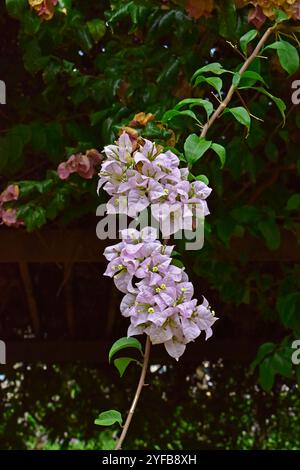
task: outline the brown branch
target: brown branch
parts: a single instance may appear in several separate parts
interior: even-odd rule
[[[150,353],[151,342],[149,336],[147,336],[143,365],[138,385],[133,401],[125,422],[121,435],[114,450],[121,450],[123,442],[126,436],[133,416],[140,396],[142,390],[145,384],[145,378],[148,366]]]
[[[233,96],[236,88],[232,84],[225,98],[214,112],[210,119],[208,119],[201,132],[200,137],[205,138],[208,131],[214,122],[218,119],[220,115],[230,102]],[[259,54],[261,50],[265,43],[276,27],[276,25],[267,29],[263,35],[255,48],[251,54],[246,60],[240,69],[239,74],[242,75],[253,61]]]

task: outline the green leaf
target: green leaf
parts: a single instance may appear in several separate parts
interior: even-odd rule
[[[122,425],[122,416],[120,412],[115,410],[111,410],[100,413],[98,417],[94,422],[96,425],[105,426],[110,426],[116,423],[118,423],[121,427]]]
[[[88,29],[92,37],[96,43],[97,43],[102,39],[105,34],[106,30],[105,22],[103,20],[97,19],[96,18],[87,22]]]
[[[156,123],[151,121],[147,123],[146,127],[143,129],[142,133],[143,137],[144,137],[155,140],[157,139],[160,140],[160,139],[164,140],[170,137],[170,131],[156,125]]]
[[[251,370],[254,370],[261,362],[265,357],[271,354],[274,350],[276,346],[275,344],[271,342],[267,342],[260,345],[257,352],[255,360],[252,362],[251,366]]]
[[[260,384],[265,391],[267,392],[271,391],[272,388],[274,384],[275,377],[275,373],[272,366],[271,358],[265,358],[259,367],[259,380]]]
[[[24,28],[24,32],[28,35],[33,36],[37,34],[42,24],[40,17],[35,14],[34,14],[29,10],[22,12],[22,20]]]
[[[119,372],[120,376],[121,377],[122,377],[126,370],[128,366],[131,362],[136,362],[136,360],[132,358],[126,357],[122,357],[114,360],[114,364]]]
[[[237,88],[241,79],[241,76],[239,72],[235,72],[237,73],[234,73],[232,81],[232,85],[236,88]]]
[[[263,77],[258,73],[254,71],[249,71],[246,71],[241,75],[238,73],[235,74],[233,78],[233,82],[232,82],[234,86],[238,86],[242,80],[243,83],[244,79],[253,81],[252,82],[252,83],[249,87],[253,85],[256,81],[260,81],[261,82],[265,85],[267,86],[267,85]],[[247,86],[243,86],[240,88],[247,88]],[[239,75],[239,79],[237,76],[235,79],[235,75]],[[237,81],[237,84],[234,83],[234,80]]]
[[[195,180],[200,181],[207,185],[209,185],[209,179],[204,175],[197,175],[195,178]]]
[[[60,191],[56,192],[52,197],[50,202],[46,208],[46,215],[48,219],[53,220],[56,218],[60,211],[61,212],[64,208],[67,200],[64,189]]]
[[[275,220],[276,219],[271,218],[269,219],[263,220],[259,222],[258,221],[257,227],[263,236],[269,249],[271,250],[275,250],[279,248],[281,240],[280,232],[277,224]]]
[[[210,147],[212,143],[211,141],[207,141],[203,138],[199,137],[195,134],[191,134],[186,140],[184,146],[184,150],[187,161],[189,164],[191,166],[197,162],[204,154]]]
[[[287,210],[292,211],[300,208],[300,193],[298,193],[293,195],[288,199],[287,206]]]
[[[284,69],[285,70],[291,75],[292,75],[298,71],[299,67],[299,57],[298,50],[293,45],[286,41],[280,40],[281,44],[284,44],[284,47],[280,47],[277,51],[278,56],[280,63]]]
[[[132,10],[134,6],[134,2],[133,1],[129,1],[131,2],[124,4],[119,7],[121,8],[116,8],[111,15],[109,19],[109,23],[111,24],[116,23],[122,19],[126,16],[132,14]]]
[[[178,259],[172,259],[172,263],[171,264],[181,269],[185,266],[184,265],[182,261]]]
[[[92,113],[89,117],[90,119],[91,126],[95,126],[96,125],[100,122],[108,115],[109,111],[108,109],[105,109],[100,111]]]
[[[131,337],[123,337],[119,339],[112,345],[112,346],[109,352],[109,362],[111,362],[112,357],[118,352],[123,349],[130,348],[134,348],[140,350],[138,351],[142,351],[142,346],[140,342],[135,338]]]
[[[246,127],[249,133],[250,128],[251,120],[250,116],[247,110],[243,107],[235,107],[233,108],[226,108],[223,113],[224,114],[228,113],[229,112],[234,116],[236,120]]]
[[[198,106],[200,106],[204,108],[207,114],[208,119],[209,117],[213,111],[213,106],[211,102],[210,101],[199,98],[188,98],[183,100],[176,104],[175,108],[173,109],[178,110],[182,107],[188,105],[191,107]]]
[[[219,33],[222,36],[227,39],[235,39],[237,35],[237,15],[235,3],[233,0],[223,0],[218,3],[218,7]]]
[[[247,53],[247,47],[250,42],[257,36],[258,32],[256,29],[252,29],[245,33],[240,39],[240,44],[242,52],[246,55]]]
[[[11,128],[6,134],[5,137],[0,138],[0,169],[3,170],[5,169],[6,173],[10,175],[13,174],[21,168],[23,163],[23,151],[24,143],[23,136],[22,132],[17,131],[18,126]]]
[[[26,47],[24,50],[23,57],[24,66],[27,71],[34,74],[42,70],[47,64],[49,60],[49,56],[43,56],[42,51],[39,45],[35,39],[30,40],[32,41],[27,42]]]
[[[277,351],[273,356],[271,360],[273,371],[285,377],[290,378],[292,375],[292,362],[290,357],[286,357],[282,352],[283,351]]]
[[[42,207],[36,206],[32,204],[28,204],[20,206],[17,210],[17,219],[25,222],[26,227],[29,232],[31,232],[38,229],[46,223],[46,210]]]
[[[256,90],[270,98],[275,104],[280,112],[283,119],[283,122],[285,122],[285,114],[286,106],[284,102],[284,101],[277,97],[276,97],[263,88],[261,87],[250,87],[255,90]]]
[[[269,160],[274,162],[278,160],[279,152],[278,147],[270,140],[266,143],[265,148],[265,153]]]
[[[194,112],[190,110],[187,110],[179,111],[175,109],[173,109],[168,111],[163,115],[162,120],[162,122],[165,123],[169,121],[175,117],[182,116],[187,116],[193,119],[199,123],[200,125],[200,122]]]
[[[221,79],[217,77],[209,77],[199,76],[196,78],[195,85],[196,86],[204,82],[207,83],[214,88],[215,88],[219,95],[220,95],[222,88],[223,83]]]
[[[284,326],[297,330],[299,327],[299,317],[298,313],[297,306],[300,302],[300,292],[293,292],[281,297],[277,300],[276,307],[279,313],[280,318]]]
[[[239,207],[238,207],[231,210],[230,215],[238,222],[244,224],[255,223],[259,220],[260,216],[260,212],[259,209],[253,206],[248,205],[244,205]]]
[[[207,79],[206,77],[206,82],[212,86],[214,88],[215,88],[219,95],[220,95],[222,89],[223,83],[221,78],[215,77],[208,77]]]
[[[226,214],[222,217],[219,217],[219,218],[216,225],[217,232],[220,239],[228,248],[229,242],[235,230],[236,226],[235,222],[231,216]]]
[[[7,10],[9,14],[10,15],[16,18],[21,18],[23,13],[26,8],[28,8],[28,2],[25,0],[7,0],[5,1]]]
[[[191,79],[191,81],[194,81],[198,76],[204,74],[202,73],[210,72],[215,74],[218,75],[228,72],[227,70],[223,68],[223,66],[219,63],[215,62],[204,66],[199,69],[196,70]]]
[[[211,146],[211,148],[219,157],[221,163],[221,167],[222,169],[224,165],[226,160],[226,150],[223,146],[216,143],[213,143]]]
[[[180,61],[178,58],[174,60],[174,58],[172,58],[165,66],[162,71],[159,75],[156,80],[158,85],[162,87],[166,86],[171,82],[177,78],[180,65]]]
[[[299,55],[297,49],[293,45],[286,41],[280,39],[280,41],[277,41],[272,44],[267,46],[265,49],[276,49],[277,53],[280,63],[283,69],[287,71],[290,75],[294,74],[299,68]]]
[[[296,372],[296,376],[298,388],[300,388],[300,363],[297,367]]]
[[[73,0],[58,0],[58,5],[60,10],[66,10],[67,12],[71,9],[72,1]]]
[[[275,20],[277,24],[278,24],[284,21],[289,20],[289,16],[284,11],[277,8],[274,8],[273,10],[275,14]]]

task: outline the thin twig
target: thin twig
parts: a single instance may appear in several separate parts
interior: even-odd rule
[[[200,135],[203,139],[206,135],[209,129],[223,111],[228,105],[231,100],[236,89],[232,84],[225,98],[215,111],[212,116],[207,122],[204,126]],[[246,60],[240,69],[239,74],[242,75],[253,61],[259,54],[263,46],[276,27],[276,25],[267,29],[263,35],[255,48],[251,54]]]
[[[150,352],[151,342],[149,336],[147,336],[143,365],[138,385],[133,401],[125,422],[121,435],[114,450],[121,450],[123,442],[126,436],[137,405],[141,392],[145,384],[145,380],[146,374],[148,367]]]

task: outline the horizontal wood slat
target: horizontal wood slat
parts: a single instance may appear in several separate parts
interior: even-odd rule
[[[43,230],[29,234],[23,230],[9,229],[0,229],[0,262],[5,263],[23,262],[32,263],[60,263],[87,262],[100,263],[105,261],[102,255],[104,248],[109,245],[115,242],[111,240],[101,240],[97,239],[95,231],[87,229],[69,229],[65,230],[61,229],[54,230],[50,229]],[[215,248],[215,256],[220,259],[228,259],[235,260],[244,258],[254,261],[262,262],[267,261],[283,261],[300,262],[300,245],[295,237],[289,232],[282,232],[282,244],[279,249],[274,251],[268,250],[266,246],[262,240],[248,236],[233,239],[228,249],[223,245],[218,244]]]
[[[71,363],[77,361],[81,361],[89,363],[108,363],[108,352],[113,342],[104,340],[94,341],[79,341],[73,340],[59,341],[26,340],[22,341],[8,341],[6,344],[6,357],[7,367],[17,362],[23,362],[27,363],[40,361],[47,363]],[[248,361],[254,358],[257,347],[265,340],[257,337],[255,341],[244,341],[233,339],[228,339],[222,340],[214,338],[208,341],[201,338],[188,346],[181,361],[193,362],[197,363],[203,360],[216,360],[221,358],[235,362],[243,362]],[[162,346],[153,346],[151,354],[151,363],[168,363],[173,361]],[[4,366],[0,365],[0,373]]]

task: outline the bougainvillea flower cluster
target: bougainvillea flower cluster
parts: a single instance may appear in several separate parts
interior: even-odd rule
[[[212,335],[212,326],[216,320],[214,313],[210,308],[206,299],[199,305],[196,299],[193,299],[194,290],[193,286],[184,270],[172,264],[171,254],[174,246],[164,245],[156,239],[157,233],[154,228],[147,227],[139,231],[132,229],[121,230],[122,241],[105,249],[104,255],[109,262],[108,266],[104,274],[113,278],[116,286],[125,295],[121,303],[121,314],[130,319],[130,324],[127,334],[131,336],[145,333],[150,337],[152,344],[163,344],[169,354],[177,360],[184,352],[187,344],[197,338],[204,331],[207,339]]]
[[[248,16],[249,22],[253,23],[259,29],[264,23],[267,18],[271,19],[275,19],[275,13],[276,9],[283,10],[287,14],[289,18],[292,18],[296,20],[300,20],[300,0],[240,0],[236,0],[237,6],[239,7],[243,7],[247,5],[252,5],[254,8],[251,9]]]
[[[136,140],[124,132],[116,143],[105,147],[104,152],[107,158],[103,161],[99,175],[98,191],[103,186],[105,190],[111,197],[107,205],[107,213],[112,214],[118,214],[122,213],[134,218],[145,209],[150,206],[154,218],[159,222],[163,236],[169,236],[184,228],[192,229],[192,220],[196,209],[199,217],[209,214],[206,199],[212,190],[204,183],[199,181],[189,182],[188,177],[189,172],[188,168],[179,168],[179,157],[169,150],[163,152],[162,148],[147,139]]]
[[[19,198],[20,191],[18,185],[10,184],[0,195],[0,217],[1,223],[7,226],[16,228],[24,225],[23,221],[17,220],[17,210],[14,208],[4,206],[8,203],[15,201]]]
[[[29,4],[36,12],[41,18],[48,21],[49,20],[54,16],[55,6],[57,5],[58,1],[59,0],[28,0]]]
[[[58,167],[57,172],[60,179],[65,180],[69,178],[72,173],[78,173],[82,178],[87,179],[91,179],[97,172],[96,167],[98,167],[102,160],[102,156],[98,151],[94,149],[89,149],[85,154],[79,153],[72,155],[66,162],[62,162]]]
[[[187,13],[191,18],[198,19],[202,17],[208,17],[212,12],[215,6],[214,1],[215,0],[188,0],[185,6]]]

